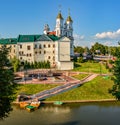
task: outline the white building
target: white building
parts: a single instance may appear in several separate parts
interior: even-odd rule
[[[63,18],[61,12],[59,12],[57,17],[56,19],[56,23],[55,30],[51,32],[48,24],[46,24],[44,30],[44,34],[42,35],[19,35],[18,38],[0,39],[0,43],[1,45],[5,44],[8,46],[12,46],[12,50],[9,55],[13,55],[17,57],[21,62],[27,61],[31,63],[45,61],[49,61],[51,65],[51,67],[54,67],[60,70],[68,70],[73,69],[73,63],[70,58],[74,56],[73,47],[73,31],[72,24],[73,22],[69,14],[64,24],[63,23]],[[10,57],[13,58],[13,57],[14,56]],[[14,45],[14,49],[13,47]]]

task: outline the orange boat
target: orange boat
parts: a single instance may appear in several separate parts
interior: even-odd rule
[[[26,102],[20,102],[20,108],[24,108],[30,104]]]
[[[40,101],[36,101],[34,102],[35,101],[31,102],[30,106],[35,106],[33,107],[39,108],[40,104]]]

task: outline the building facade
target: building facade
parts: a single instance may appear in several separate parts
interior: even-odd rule
[[[46,24],[44,30],[44,34],[40,35],[20,35],[16,38],[0,39],[0,46],[2,45],[6,45],[7,47],[11,47],[11,49],[9,54],[9,58],[17,57],[21,62],[25,62],[26,61],[31,63],[38,62],[49,61],[51,65],[51,67],[55,67],[56,69],[63,70],[68,70],[73,69],[73,63],[70,58],[74,56],[73,47],[73,35],[72,22],[73,22],[69,14],[68,18],[63,26],[63,18],[61,12],[59,12],[57,17],[56,19],[56,23],[55,30],[51,32],[48,24]]]

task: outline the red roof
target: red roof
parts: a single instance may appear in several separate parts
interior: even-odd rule
[[[56,31],[52,31],[50,32],[46,33],[49,35],[56,35]]]

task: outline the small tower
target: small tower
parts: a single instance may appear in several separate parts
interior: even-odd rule
[[[70,8],[68,11],[68,16],[66,20],[66,23],[67,27],[64,31],[65,36],[69,37],[71,39],[70,48],[70,54],[72,58],[74,55],[74,48],[73,44],[74,44],[73,31],[73,26],[72,28],[73,21],[70,15]]]
[[[44,34],[47,34],[50,30],[49,25],[47,24],[45,24],[44,29]]]
[[[61,11],[59,11],[59,12],[56,19],[56,25],[55,29],[56,33],[56,36],[63,36],[63,29],[64,31],[63,26],[63,20],[64,20],[62,16]]]
[[[67,36],[68,37],[72,38],[73,36],[73,29],[72,25],[73,21],[70,15],[70,9],[68,15],[68,16],[66,20],[67,30],[66,28],[67,34],[66,32]]]

